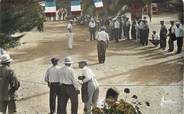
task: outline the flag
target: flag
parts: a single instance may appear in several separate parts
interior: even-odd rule
[[[103,7],[103,3],[102,0],[93,0],[94,2],[95,7],[98,8],[102,8]]]
[[[56,11],[56,4],[55,0],[45,0],[45,13],[55,13]]]
[[[81,1],[79,0],[71,0],[71,12],[73,15],[77,15],[80,14],[81,10]]]

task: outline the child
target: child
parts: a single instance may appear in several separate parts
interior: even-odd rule
[[[152,38],[153,39],[149,41],[156,47],[158,46],[159,42],[160,42],[159,37],[156,33],[156,31],[153,31]]]

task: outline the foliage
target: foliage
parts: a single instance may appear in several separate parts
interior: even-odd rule
[[[8,48],[12,46],[12,44],[18,44],[17,42],[20,38],[20,36],[16,37],[13,37],[11,36],[17,32],[21,32],[28,31],[32,29],[41,23],[43,23],[43,18],[41,9],[38,3],[33,1],[34,0],[1,0],[0,7],[0,35],[1,44],[0,46],[4,48]],[[21,36],[23,36],[22,34]]]

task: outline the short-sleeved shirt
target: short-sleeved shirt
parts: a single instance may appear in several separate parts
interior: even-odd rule
[[[97,33],[97,37],[96,37],[98,41],[104,41],[105,42],[109,41],[109,37],[108,33],[105,32],[105,31],[101,31]]]
[[[77,76],[75,74],[74,69],[68,66],[63,66],[65,67],[60,68],[58,72],[58,74],[60,78],[59,80],[60,84],[73,85],[77,91],[78,90],[79,90],[80,85],[78,81]]]
[[[54,83],[60,82],[59,81],[58,71],[61,67],[57,65],[56,66],[52,66],[49,68],[48,69],[45,75],[45,82]]]

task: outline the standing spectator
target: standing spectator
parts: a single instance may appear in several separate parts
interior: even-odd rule
[[[55,112],[56,99],[58,95],[59,87],[59,76],[57,75],[58,71],[59,68],[60,70],[60,66],[58,66],[58,63],[59,59],[57,58],[53,58],[51,59],[52,65],[52,66],[48,68],[47,72],[46,70],[45,78],[45,82],[49,83],[48,84],[49,89],[50,88],[49,100],[50,112],[49,114],[54,114]]]
[[[96,26],[96,24],[94,20],[92,19],[89,23],[89,28],[90,34],[90,38],[91,42],[93,40],[95,40]]]
[[[131,31],[131,36],[133,40],[136,40],[136,21],[134,20],[132,24]]]
[[[73,38],[72,25],[72,20],[69,20],[67,27],[68,33],[68,48],[71,49],[73,48]]]
[[[4,49],[0,47],[0,57],[6,53]]]
[[[58,114],[67,114],[67,111],[66,110],[68,101],[70,98],[71,104],[71,114],[77,114],[78,112],[78,94],[80,93],[79,89],[80,85],[74,71],[74,69],[70,66],[74,63],[70,57],[66,57],[64,60],[64,62],[65,66],[60,69],[59,68],[58,74],[60,78],[60,84],[58,102],[58,108],[59,106],[57,113]]]
[[[142,35],[143,39],[142,37],[143,41],[143,46],[147,46],[148,44],[149,31],[149,27],[147,22],[144,20],[143,21],[143,37]]]
[[[123,15],[121,19],[121,27],[122,25],[121,29],[122,33],[121,31],[121,38],[125,38],[125,30],[126,24],[125,15]]]
[[[58,9],[58,13],[57,11],[58,15],[59,20],[61,20],[62,14],[62,9],[60,9],[62,8]]]
[[[16,93],[15,93],[18,89],[20,86],[20,84],[15,74],[15,73],[10,67],[11,62],[13,61],[8,54],[4,54],[1,58],[1,65],[3,66],[0,66],[0,72],[1,70],[0,75],[0,112],[3,112],[1,113],[6,114],[7,109],[8,107],[8,114],[15,114],[16,112]]]
[[[183,44],[184,31],[183,30],[182,25],[179,24],[181,23],[176,23],[175,36],[176,34],[177,44],[177,50],[176,54],[177,54],[181,53]]]
[[[140,21],[141,23],[140,19],[136,24],[135,29],[136,27],[136,41],[139,42],[140,42]]]
[[[174,49],[174,42],[176,39],[175,32],[175,28],[176,28],[174,24],[174,21],[170,21],[171,27],[170,25],[169,32],[169,39],[168,43],[169,47],[168,52],[172,52]]]
[[[105,56],[106,50],[107,46],[108,48],[109,40],[109,35],[105,32],[105,28],[103,27],[102,27],[100,32],[98,32],[97,37],[97,45],[98,55],[98,59],[99,63],[104,63],[105,62],[105,58],[106,54]]]
[[[113,23],[114,24],[112,20],[113,19],[110,19],[110,24],[109,25],[110,31],[110,35],[109,33],[110,37],[110,40],[113,40],[114,36],[114,29],[113,25],[114,27]]]
[[[129,34],[130,28],[130,22],[128,17],[127,16],[126,21],[125,33],[125,37],[129,40],[130,40]]]
[[[87,62],[85,61],[80,61],[79,64],[79,68],[83,69],[82,70],[82,76],[81,76],[78,78],[82,77],[81,79],[83,83],[82,88],[82,99],[84,103],[84,110],[85,114],[91,114],[91,109],[92,111],[91,107],[93,106],[97,106],[97,102],[99,95],[99,85],[96,79],[95,80],[95,75],[91,69],[89,67],[88,69]]]
[[[116,20],[114,24],[115,34],[115,41],[118,42],[119,42],[119,37],[120,25],[120,21],[119,23],[118,18],[116,18]]]
[[[165,25],[164,26],[164,21],[160,21],[161,26],[160,31],[160,48],[164,50],[165,50],[166,46],[167,33],[167,29]]]

